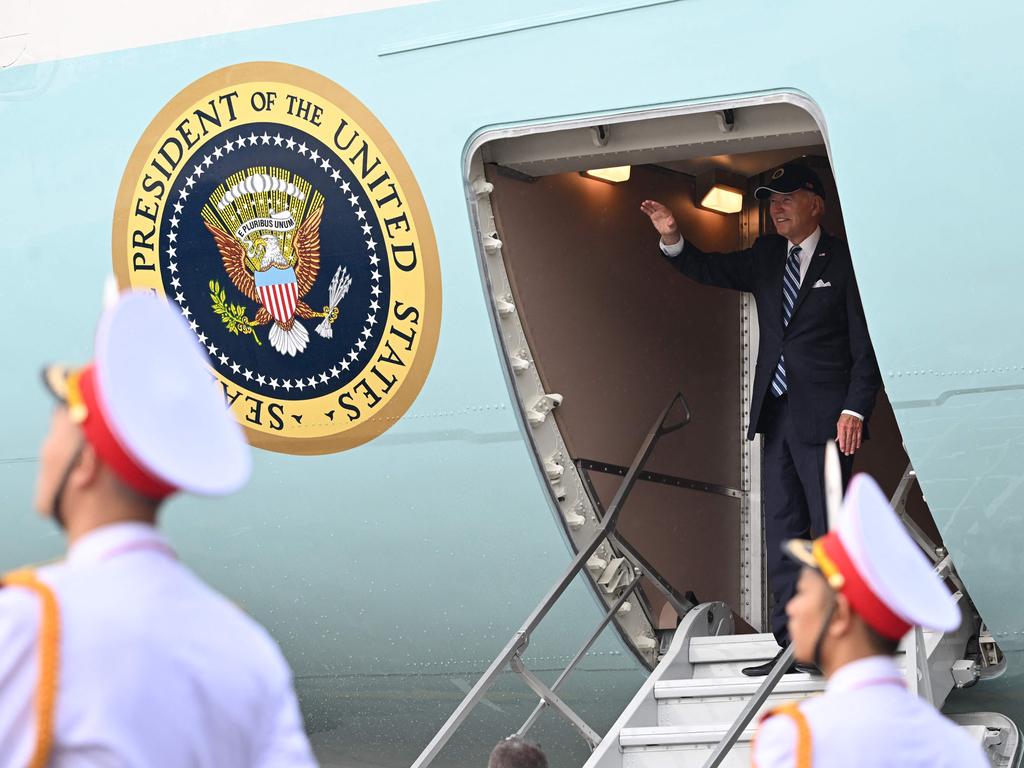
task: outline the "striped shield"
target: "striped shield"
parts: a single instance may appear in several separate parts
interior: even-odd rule
[[[278,323],[285,324],[293,318],[298,299],[297,283],[294,269],[290,267],[285,269],[273,268],[263,272],[255,272],[255,282],[259,295],[264,305]]]

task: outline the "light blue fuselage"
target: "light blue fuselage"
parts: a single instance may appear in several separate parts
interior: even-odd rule
[[[440,339],[431,373],[409,413],[382,436],[350,452],[308,457],[256,451],[254,482],[229,502],[175,499],[162,518],[182,558],[270,629],[294,668],[308,725],[325,764],[405,765],[411,761],[571,557],[510,393],[481,283],[463,176],[466,148],[481,130],[777,92],[798,93],[816,103],[823,117],[862,297],[889,398],[934,518],[983,617],[1009,659],[1008,673],[953,705],[1018,714],[1024,659],[1024,613],[1019,602],[1024,505],[1024,310],[1017,203],[1024,164],[1011,137],[1020,117],[1023,12],[1017,4],[864,3],[840,6],[817,2],[534,0],[509,4],[443,0],[409,8],[244,32],[0,71],[0,146],[4,323],[0,484],[5,534],[0,540],[1,568],[59,556],[63,541],[54,526],[31,513],[38,449],[49,407],[36,375],[43,360],[83,360],[89,352],[99,289],[110,268],[111,219],[122,171],[144,128],[170,97],[211,70],[244,61],[284,61],[314,70],[344,86],[372,110],[394,138],[421,186],[437,237],[444,299]],[[646,673],[610,629],[565,691],[595,728],[607,727]],[[519,724],[532,706],[520,684],[502,683],[452,746],[449,763],[482,765],[487,745]],[[581,583],[532,644],[529,656],[542,671],[563,665],[598,619],[598,602]],[[586,754],[582,742],[551,718],[536,733],[564,765]]]

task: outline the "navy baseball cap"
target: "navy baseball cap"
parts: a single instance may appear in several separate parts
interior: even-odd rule
[[[788,194],[800,190],[809,191],[823,198],[825,197],[824,189],[820,179],[816,173],[806,165],[795,163],[788,163],[774,169],[769,175],[769,181],[766,185],[760,186],[755,190],[754,195],[758,200],[768,199],[773,193]]]

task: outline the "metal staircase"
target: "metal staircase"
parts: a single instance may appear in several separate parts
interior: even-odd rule
[[[601,526],[589,543],[579,548],[569,568],[520,627],[413,764],[413,768],[427,768],[486,695],[500,673],[511,668],[540,699],[536,709],[514,733],[523,737],[546,707],[556,711],[594,750],[584,768],[705,768],[750,766],[750,744],[758,714],[780,704],[821,694],[825,687],[824,678],[805,674],[782,674],[792,661],[792,648],[787,649],[766,678],[743,677],[741,668],[773,659],[780,650],[771,634],[735,634],[732,609],[722,602],[696,604],[691,595],[679,596],[617,532],[618,517],[636,481],[666,482],[666,478],[645,471],[645,466],[660,438],[689,424],[691,414],[681,393],[669,402],[642,443],[630,467],[612,468],[624,478],[607,510],[601,509]],[[556,693],[624,603],[637,589],[642,574],[683,618],[653,672],[606,734],[597,733]],[[909,466],[891,502],[941,577],[951,583],[963,608],[964,622],[957,632],[942,634],[917,630],[906,637],[897,656],[911,690],[940,708],[953,687],[966,687],[1003,669],[998,650],[978,620],[950,558],[905,513],[908,492],[916,478]],[[608,546],[629,565],[629,578],[621,579],[601,621],[550,688],[527,667],[522,657],[533,633],[601,545]],[[1020,758],[1020,735],[1016,725],[1002,714],[984,712],[952,717],[984,746],[993,768],[1016,768]],[[712,486],[678,478],[667,479],[700,490],[720,491]]]

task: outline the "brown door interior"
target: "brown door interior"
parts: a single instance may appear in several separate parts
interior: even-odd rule
[[[684,234],[705,250],[732,250],[742,247],[759,233],[742,227],[742,215],[723,215],[695,206],[695,177],[661,166],[635,166],[627,183],[611,184],[568,172],[531,179],[490,164],[486,176],[494,186],[491,198],[505,265],[536,367],[546,390],[565,396],[554,416],[573,460],[587,459],[627,466],[655,417],[676,392],[683,392],[692,412],[692,424],[663,440],[648,466],[652,471],[738,488],[742,487],[743,436],[741,294],[697,285],[675,271],[657,249],[658,238],[639,204],[650,197],[671,206]],[[632,546],[681,594],[691,590],[703,601],[720,600],[737,607],[741,596],[740,503],[734,498],[651,483],[639,483],[622,515],[621,530]],[[883,392],[871,422],[872,437],[857,460],[856,469],[873,473],[891,494],[908,464],[893,414]],[[825,226],[837,235],[846,236],[827,160],[810,152],[807,160],[822,174],[833,201]],[[601,500],[607,505],[621,478],[592,472],[591,476]],[[913,516],[938,540],[925,505],[917,492],[909,504]],[[644,589],[653,616],[665,615],[663,598],[654,588]],[[766,216],[754,217],[755,229],[771,226]],[[766,170],[781,160],[775,152],[761,166]],[[728,167],[731,158],[709,158]]]

